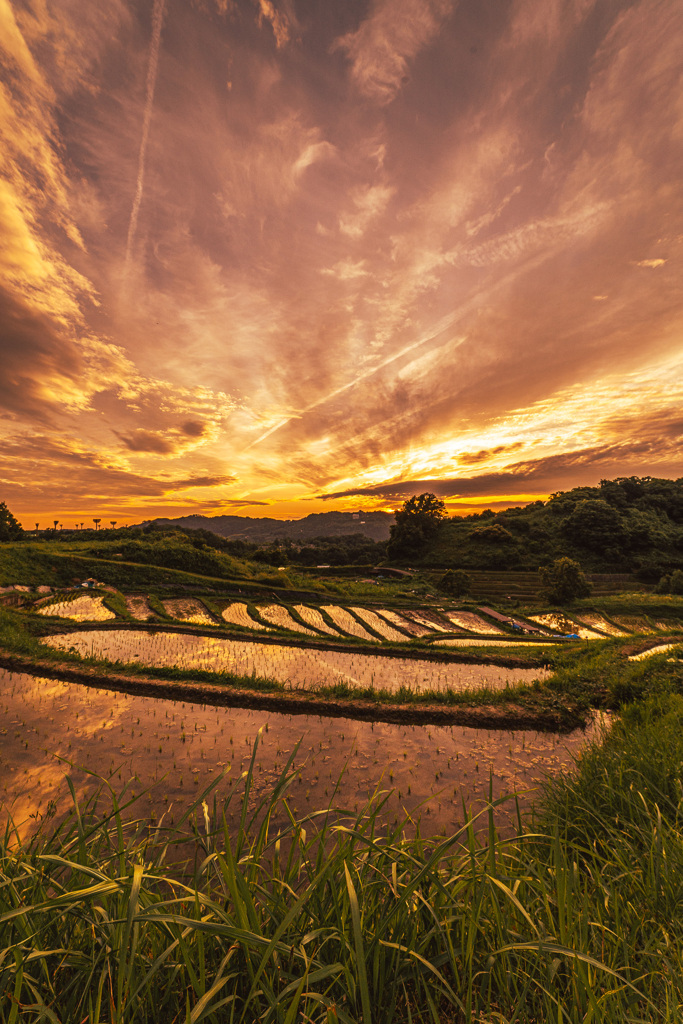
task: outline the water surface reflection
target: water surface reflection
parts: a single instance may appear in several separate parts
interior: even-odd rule
[[[96,780],[73,765],[110,779],[117,790],[126,784],[137,793],[151,786],[135,813],[176,818],[203,787],[229,767],[229,773],[218,785],[219,798],[229,794],[247,767],[258,730],[264,728],[256,759],[252,805],[269,791],[298,740],[302,740],[297,757],[299,771],[288,796],[294,813],[301,814],[327,806],[342,775],[334,802],[352,810],[360,808],[377,787],[393,791],[384,809],[387,819],[406,811],[420,813],[425,833],[450,832],[463,821],[462,802],[475,812],[487,801],[491,776],[494,798],[518,790],[523,808],[530,806],[530,793],[545,775],[571,766],[573,758],[596,728],[565,735],[520,731],[485,730],[450,726],[408,726],[215,707],[124,694],[54,680],[0,671],[0,781],[3,820],[11,813],[15,821],[31,823],[31,816],[45,815],[51,800],[63,811],[68,794],[63,777],[69,772],[81,799],[96,789]],[[512,828],[516,817],[512,803],[498,813],[502,829]]]

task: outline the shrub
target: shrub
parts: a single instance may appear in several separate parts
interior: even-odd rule
[[[470,593],[472,581],[470,575],[462,569],[452,570],[448,569],[441,578],[438,585],[439,590],[453,597],[461,597]]]
[[[561,604],[569,603],[575,599],[590,596],[591,588],[582,571],[579,563],[567,557],[562,557],[557,559],[549,566],[538,568],[542,583],[549,601]]]

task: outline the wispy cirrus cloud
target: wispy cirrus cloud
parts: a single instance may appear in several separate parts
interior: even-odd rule
[[[382,104],[391,102],[406,78],[411,61],[422,48],[430,42],[438,31],[442,21],[453,10],[453,0],[375,0],[369,14],[355,31],[339,38],[335,45],[346,52],[351,62],[353,79],[362,93]]]
[[[401,481],[523,479],[528,466],[544,464],[533,485],[539,489],[619,466],[675,472],[676,447],[663,424],[675,421],[683,297],[680,271],[683,212],[678,185],[683,137],[678,45],[683,15],[673,0],[635,0],[627,5],[509,0],[492,19],[478,0],[360,0],[306,7],[266,0],[203,0],[187,5],[139,7],[125,0],[28,5],[1,3],[0,125],[6,144],[0,154],[0,283],[3,316],[0,441],[31,430],[41,439],[73,438],[103,464],[73,478],[72,506],[102,497],[108,479],[120,506],[125,479],[142,503],[180,510],[270,502],[276,514],[294,514],[296,502],[331,493],[382,504],[381,487]],[[66,500],[57,462],[47,460],[41,486]],[[27,493],[18,460],[2,476],[17,493]],[[637,416],[626,415],[636,394]]]

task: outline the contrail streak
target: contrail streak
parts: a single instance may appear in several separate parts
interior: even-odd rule
[[[462,314],[454,313],[442,318],[435,330],[428,336],[410,344],[385,359],[380,363],[362,372],[352,380],[341,386],[297,412],[284,418],[253,441],[244,449],[245,453],[292,421],[301,417],[351,389],[412,352],[437,339],[440,334],[454,324]],[[457,348],[461,345],[464,339],[457,340]]]
[[[126,246],[124,273],[124,280],[129,267],[133,245],[137,229],[138,218],[143,192],[146,155],[157,75],[161,36],[166,0],[154,0],[152,20],[152,32],[147,73],[146,88],[146,95],[137,173],[136,188],[129,223]]]

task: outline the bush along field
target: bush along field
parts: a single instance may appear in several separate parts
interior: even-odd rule
[[[497,835],[491,807],[450,837],[425,839],[409,820],[387,827],[382,816],[384,797],[379,792],[355,815],[318,809],[275,832],[270,823],[277,807],[285,805],[299,753],[295,749],[269,794],[255,809],[249,799],[256,753],[242,779],[241,827],[229,834],[222,806],[204,790],[174,827],[134,819],[135,800],[104,783],[98,800],[78,807],[51,832],[49,819],[30,841],[8,828],[0,846],[0,1021],[127,1022],[227,1021],[396,1022],[605,1022],[680,1021],[683,998],[683,793],[683,698],[662,687],[662,693],[626,708],[603,741],[588,748],[572,773],[548,785],[537,818],[510,839]]]

